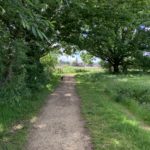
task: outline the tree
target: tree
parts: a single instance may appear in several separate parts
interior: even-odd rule
[[[132,0],[128,1],[120,0],[107,1],[109,0],[101,1],[94,0],[84,1],[79,0],[75,2],[73,1],[68,1],[68,6],[67,4],[63,12],[63,16],[64,17],[60,18],[59,17],[55,20],[59,19],[59,25],[56,26],[59,32],[59,36],[61,41],[65,41],[67,45],[77,45],[81,50],[85,49],[94,56],[99,57],[110,64],[111,68],[113,68],[112,72],[119,72],[121,67],[122,72],[127,69],[128,65],[132,64],[132,58],[129,58],[134,56],[137,51],[139,47],[139,41],[137,41],[138,29],[147,19],[148,13],[149,0]]]
[[[5,99],[13,101],[18,100],[16,101],[20,100],[25,94],[30,93],[29,91],[34,90],[39,88],[45,78],[44,67],[42,63],[40,62],[40,58],[46,55],[49,51],[53,51],[52,46],[52,41],[55,37],[54,26],[54,20],[50,18],[55,14],[58,7],[61,1],[51,1],[51,5],[49,5],[48,1],[44,1],[40,0],[36,1],[32,0],[1,0],[0,3],[0,92],[0,101]],[[50,13],[49,18],[47,17],[47,13]],[[25,92],[26,89],[28,92]]]
[[[141,26],[138,30],[139,35],[138,33],[137,37],[138,45],[139,48],[137,52],[134,56],[135,60],[134,65],[134,67],[141,69],[143,69],[143,71],[146,71],[150,69],[150,57],[149,53],[150,49],[150,41],[149,37],[150,35],[150,31],[149,24],[146,24],[145,22],[145,24]]]
[[[146,36],[139,36],[140,30],[138,29],[148,16],[148,12],[144,12],[149,7],[149,0],[115,0],[111,1],[105,0],[100,1],[96,0],[87,0],[89,1],[78,0],[74,1],[70,0],[15,0],[1,0],[0,3],[0,89],[1,87],[0,98],[2,99],[6,97],[3,91],[8,95],[7,92],[17,94],[13,98],[21,100],[21,95],[25,93],[24,90],[26,89],[29,91],[39,88],[45,78],[45,67],[41,60],[43,58],[51,51],[57,51],[52,47],[53,43],[60,43],[60,45],[65,47],[65,52],[71,53],[79,49],[86,49],[91,55],[99,57],[108,62],[109,66],[113,67],[114,72],[118,72],[120,67],[125,68],[130,64],[133,56],[135,59],[137,50],[142,50],[143,42]],[[149,41],[143,46],[149,45]],[[12,96],[9,98],[13,100]],[[14,92],[10,92],[11,89]]]
[[[135,63],[135,67],[140,68],[138,69],[143,69],[144,72],[149,70],[150,68],[150,56],[144,56],[144,53],[140,51],[138,52],[140,53],[136,54],[136,55],[135,59],[136,57]]]
[[[44,56],[40,58],[40,62],[43,64],[45,73],[46,73],[48,78],[50,77],[50,73],[51,75],[55,68],[55,65],[58,64],[57,55],[58,54],[53,53],[49,53]]]
[[[113,71],[117,73],[118,71],[119,73],[119,66],[121,66],[122,67],[124,71],[128,64],[130,64],[130,60],[129,57],[131,57],[135,54],[138,49],[138,43],[137,38],[138,30],[137,30],[142,23],[143,19],[142,11],[144,11],[146,7],[147,1],[134,1],[136,0],[126,1],[115,0],[113,1],[103,1],[101,2],[95,1],[91,4],[89,9],[91,10],[88,19],[87,24],[85,27],[87,36],[83,38],[83,42],[86,47],[85,49],[93,55],[99,57],[103,60],[107,62],[113,67]]]
[[[94,63],[92,62],[93,56],[89,53],[82,53],[81,56],[83,62],[88,65],[92,65]]]

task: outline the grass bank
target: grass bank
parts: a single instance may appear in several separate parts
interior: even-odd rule
[[[83,115],[87,122],[87,126],[91,134],[92,140],[94,146],[94,150],[150,150],[150,80],[149,75],[136,74],[120,75],[111,75],[103,73],[89,73],[77,75],[77,82],[78,80],[77,89],[78,93],[82,100],[82,109]]]
[[[59,78],[59,76],[58,75],[54,75],[50,83],[44,88],[43,88],[39,91],[34,92],[31,96],[26,99],[22,99],[22,101],[16,102],[10,105],[7,103],[0,104],[0,150],[22,150],[24,147],[25,142],[26,144],[28,130],[30,123],[34,122],[35,117],[39,110],[41,108],[45,101],[49,93],[53,91],[58,84]]]

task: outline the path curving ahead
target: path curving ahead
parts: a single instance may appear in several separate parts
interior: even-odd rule
[[[80,100],[77,95],[75,91],[75,81],[73,76],[65,76],[64,79],[61,84],[49,98],[49,99],[47,103],[35,124],[29,136],[29,142],[28,140],[27,150],[92,150],[90,142],[90,139],[84,127],[84,122],[81,116],[80,111]]]

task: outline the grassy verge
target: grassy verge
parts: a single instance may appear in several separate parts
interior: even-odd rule
[[[44,103],[48,94],[53,91],[54,88],[58,85],[59,77],[58,75],[54,76],[50,83],[44,88],[39,91],[34,92],[30,98],[24,99],[18,103],[14,103],[13,105],[5,104],[5,103],[0,105],[0,150],[22,150],[27,139],[27,135],[30,122],[34,121],[34,119],[37,113],[41,107]]]
[[[150,146],[150,101],[150,94],[149,96],[150,88],[150,79],[148,75],[110,75],[103,73],[89,73],[76,76],[78,81],[77,88],[79,94],[82,100],[82,111],[85,118],[87,122],[87,127],[89,128],[91,135],[93,144],[95,150],[149,150]]]

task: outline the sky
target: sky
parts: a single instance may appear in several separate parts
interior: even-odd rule
[[[69,56],[69,55],[64,54],[60,56],[59,59],[60,60],[64,61],[65,62],[72,62],[77,60],[80,64],[82,61],[80,57],[80,55]]]
[[[77,63],[82,63],[83,62],[80,56],[80,54],[75,54],[71,56],[70,55],[62,54],[64,55],[60,55],[59,60],[61,60],[65,62],[70,62],[71,63],[75,61],[79,62]],[[99,58],[94,58],[96,59],[92,62],[97,63],[101,60]]]

